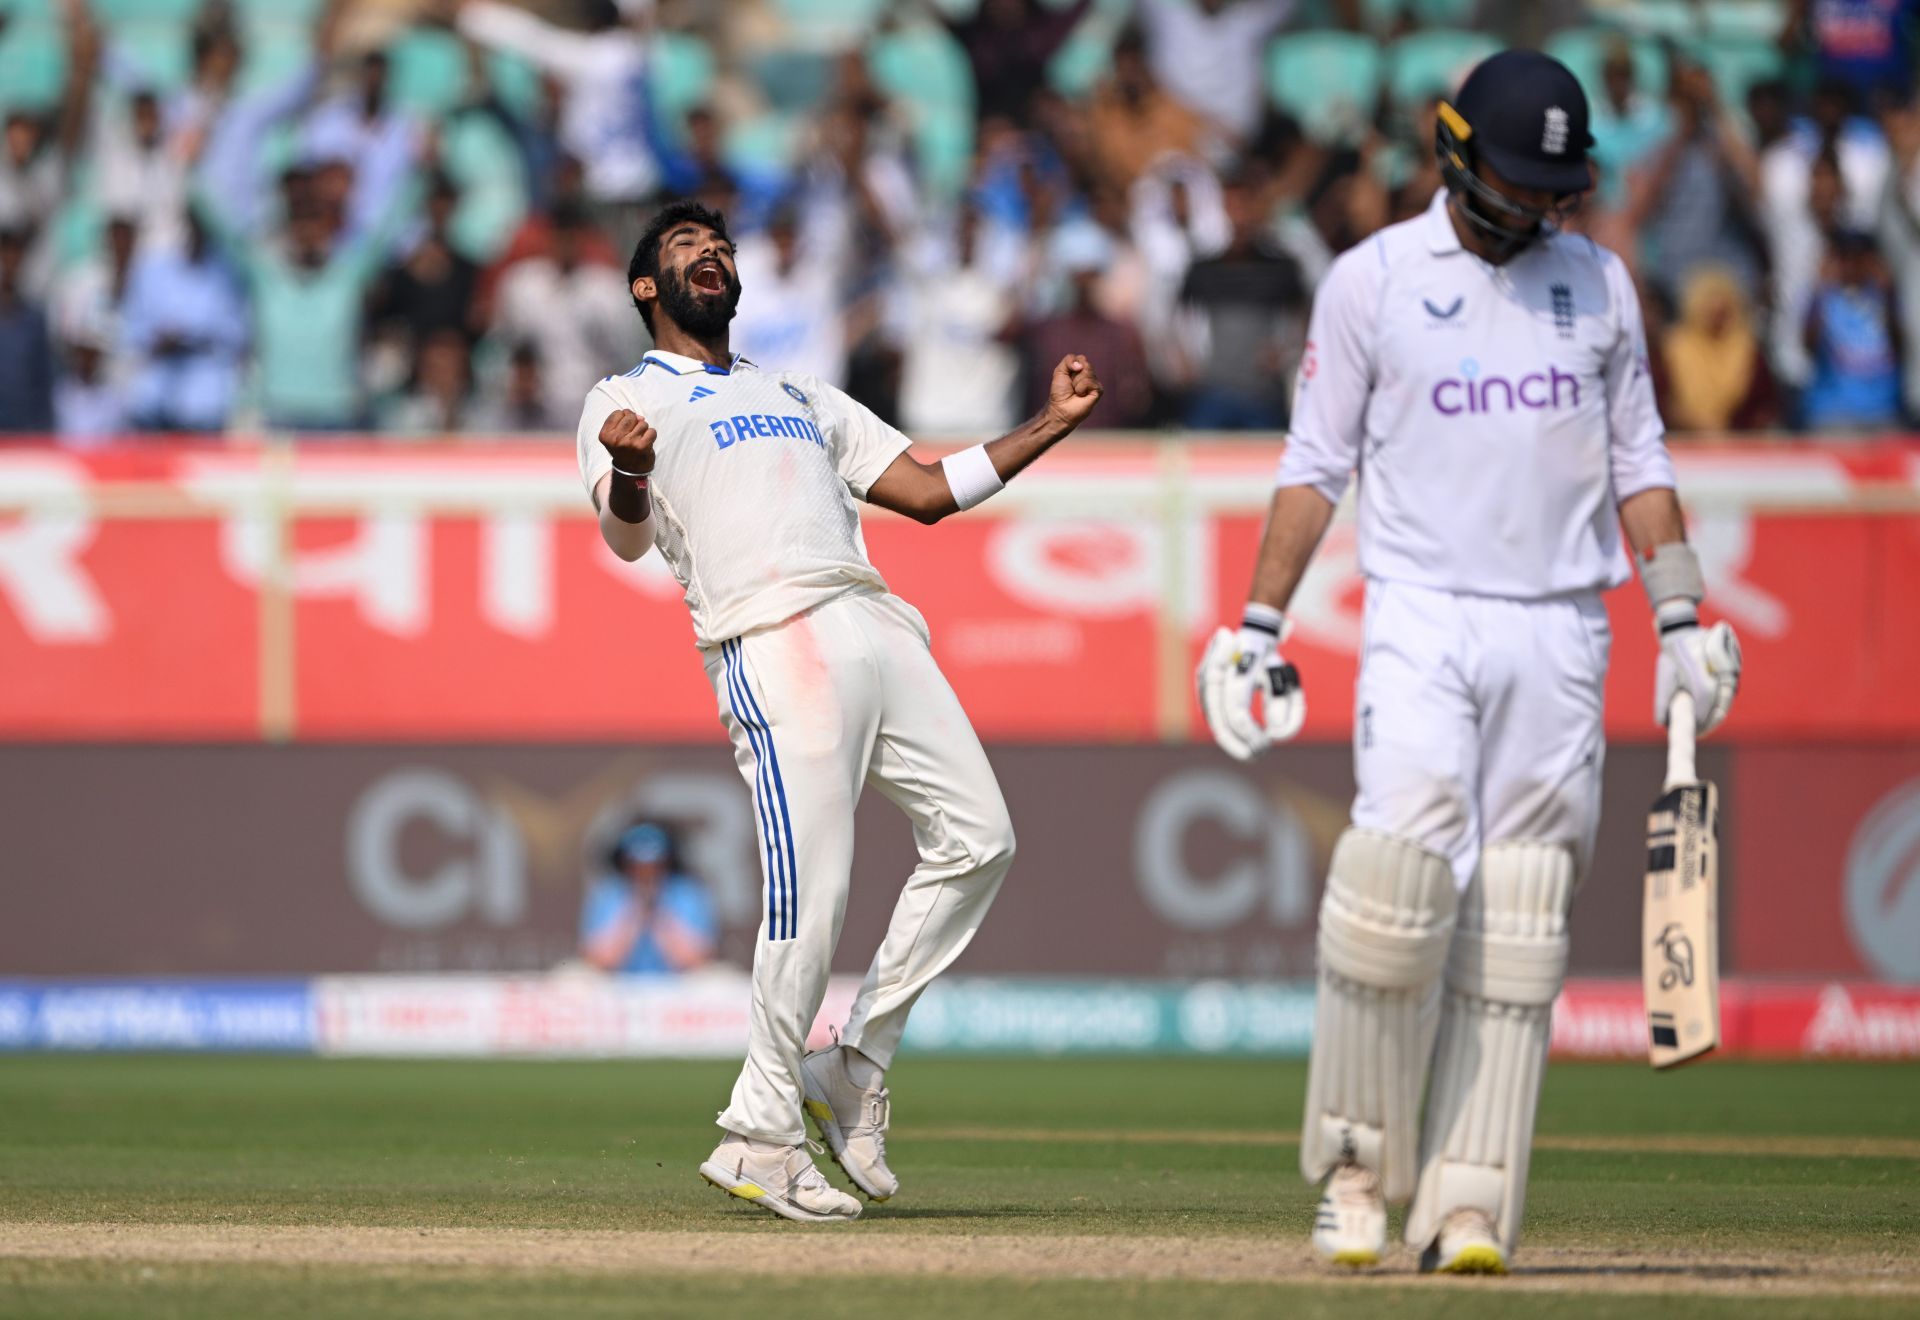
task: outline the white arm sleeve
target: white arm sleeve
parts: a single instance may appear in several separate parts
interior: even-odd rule
[[[1638,296],[1621,260],[1607,252],[1605,269],[1610,295],[1617,312],[1618,336],[1603,367],[1607,398],[1612,488],[1616,502],[1648,489],[1675,487],[1673,464],[1664,442],[1664,425],[1657,409],[1647,357],[1648,351]]]
[[[1315,295],[1305,352],[1297,376],[1291,425],[1275,486],[1310,486],[1337,505],[1356,465],[1364,436],[1367,407],[1375,376],[1374,329],[1385,272],[1376,237],[1335,260]]]
[[[576,77],[591,71],[595,64],[594,37],[557,27],[518,7],[493,0],[472,0],[460,8],[455,25],[462,34],[481,45],[518,54],[545,70],[566,77]]]
[[[598,439],[600,429],[609,415],[624,406],[612,393],[604,380],[589,391],[577,429],[577,459],[583,485],[591,498],[600,479],[612,471],[612,457]]]
[[[869,486],[903,453],[911,447],[910,439],[843,391],[816,378],[807,378],[803,387],[813,399],[830,445],[835,469],[858,500],[866,501]]]

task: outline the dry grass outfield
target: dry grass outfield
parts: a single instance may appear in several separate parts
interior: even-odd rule
[[[175,1263],[533,1271],[543,1274],[738,1274],[1050,1280],[1114,1280],[1353,1286],[1405,1285],[1415,1273],[1409,1252],[1365,1276],[1334,1276],[1297,1239],[896,1234],[862,1237],[857,1226],[784,1230],[807,1241],[807,1251],[743,1253],[739,1235],[681,1231],[650,1232],[120,1224],[0,1222],[0,1258],[128,1263]],[[1786,1263],[1737,1253],[1690,1252],[1648,1257],[1565,1248],[1528,1249],[1514,1277],[1493,1284],[1433,1277],[1423,1281],[1430,1287],[1496,1286],[1506,1291],[1672,1293],[1789,1297],[1826,1296],[1877,1297],[1920,1304],[1920,1260],[1883,1255],[1830,1256]]]

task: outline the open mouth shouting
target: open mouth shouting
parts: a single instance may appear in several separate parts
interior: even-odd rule
[[[714,295],[724,295],[727,291],[728,281],[726,271],[717,258],[708,257],[698,262],[689,270],[688,282],[691,287],[703,293]]]

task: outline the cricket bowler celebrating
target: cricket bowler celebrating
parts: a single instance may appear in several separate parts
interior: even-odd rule
[[[1217,631],[1197,672],[1201,701],[1216,741],[1241,760],[1299,731],[1305,707],[1297,671],[1281,657],[1286,608],[1352,474],[1358,473],[1358,554],[1367,592],[1354,733],[1357,798],[1332,860],[1317,930],[1317,1005],[1300,1159],[1306,1178],[1327,1181],[1311,1240],[1322,1257],[1349,1265],[1375,1264],[1386,1246],[1386,1204],[1412,1198],[1404,1236],[1430,1270],[1503,1273],[1516,1245],[1552,1006],[1565,976],[1569,904],[1590,857],[1601,796],[1603,682],[1611,637],[1600,593],[1630,576],[1619,529],[1633,546],[1661,642],[1655,710],[1662,723],[1677,691],[1691,694],[1700,733],[1723,720],[1738,685],[1740,652],[1728,627],[1700,628],[1701,568],[1688,544],[1650,382],[1636,293],[1619,258],[1554,223],[1590,187],[1588,102],[1571,72],[1546,55],[1514,49],[1486,59],[1439,114],[1437,146],[1446,186],[1423,216],[1389,227],[1338,258],[1317,292],[1288,443],[1240,629]]]
[[[929,524],[981,502],[1086,419],[1102,393],[1091,363],[1072,354],[1055,366],[1047,408],[1006,435],[927,465],[910,456],[910,440],[838,389],[808,375],[761,369],[728,352],[729,328],[742,289],[723,217],[693,202],[674,202],[651,219],[628,269],[631,295],[656,345],[631,372],[603,380],[589,393],[577,433],[579,467],[609,548],[631,562],[656,545],[684,591],[707,674],[757,816],[766,891],[754,962],[748,1057],[718,1124],[727,1133],[699,1172],[717,1187],[793,1221],[854,1220],[860,1203],[826,1183],[806,1151],[803,1108],[854,1185],[877,1201],[898,1190],[884,1155],[890,1096],[883,1079],[916,998],[968,945],[1009,867],[1015,846],[1007,810],[984,751],[931,654],[924,619],[890,591],[866,555],[856,501],[865,500]],[[911,819],[919,857],[836,1046],[803,1057],[805,1040],[821,1004],[848,894],[856,800],[869,782]]]

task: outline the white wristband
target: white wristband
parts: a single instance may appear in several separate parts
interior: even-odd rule
[[[984,445],[976,445],[943,458],[941,465],[958,507],[962,511],[972,508],[1004,488],[1004,482],[997,473]]]

